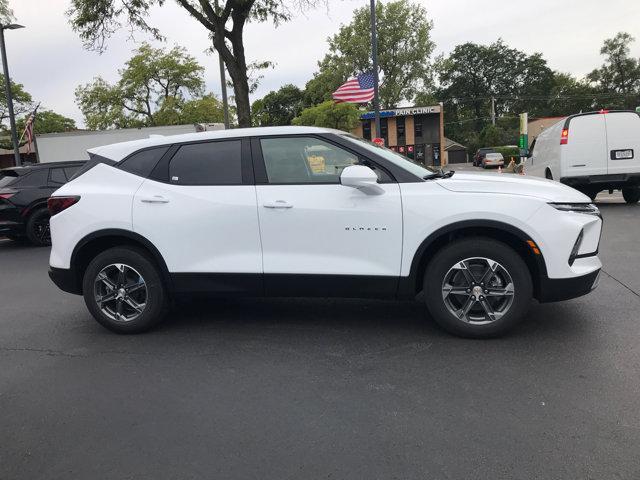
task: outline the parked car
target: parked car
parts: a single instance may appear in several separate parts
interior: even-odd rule
[[[574,187],[594,199],[599,192],[605,190],[621,190],[626,203],[637,203],[640,199],[640,114],[632,111],[603,111],[584,113],[570,116],[543,131],[533,142],[526,168],[527,174],[555,180]]]
[[[485,154],[481,162],[482,168],[496,167],[500,167],[504,166],[504,159],[502,153],[489,153]]]
[[[482,165],[482,161],[484,158],[486,154],[491,153],[496,153],[495,152],[494,148],[490,147],[486,147],[488,148],[482,148],[478,149],[473,159],[473,166],[477,166],[478,167]]]
[[[50,245],[49,222],[49,212],[47,208],[47,200],[54,191],[63,185],[85,164],[83,160],[73,162],[59,162],[7,168],[0,170],[0,235],[15,240],[27,239],[33,244],[39,246]]]
[[[54,193],[49,200],[53,244],[50,259],[50,277],[62,290],[83,295],[88,309],[99,323],[119,333],[133,333],[150,329],[162,319],[172,299],[181,294],[344,297],[415,298],[423,290],[426,309],[441,326],[455,334],[474,337],[494,336],[509,330],[523,317],[533,296],[543,303],[584,295],[596,287],[601,265],[597,255],[602,222],[597,208],[582,193],[558,183],[509,175],[500,176],[430,170],[398,154],[341,131],[310,127],[272,127],[230,130],[145,139],[91,149],[93,166]]]

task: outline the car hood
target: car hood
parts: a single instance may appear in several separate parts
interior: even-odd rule
[[[456,172],[451,178],[437,180],[438,184],[448,190],[456,192],[483,193],[492,193],[528,196],[540,198],[550,202],[582,203],[591,201],[589,197],[566,185],[550,180],[513,174],[489,174]]]

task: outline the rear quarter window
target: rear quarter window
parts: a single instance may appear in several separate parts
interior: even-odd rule
[[[170,146],[163,146],[139,151],[131,155],[119,164],[118,163],[118,168],[131,173],[145,177],[148,177],[151,172],[158,162],[167,151]]]

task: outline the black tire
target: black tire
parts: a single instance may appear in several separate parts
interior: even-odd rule
[[[50,215],[47,208],[39,208],[32,213],[29,217],[26,226],[26,234],[29,241],[36,246],[47,246],[51,245],[50,231],[49,224]]]
[[[523,318],[531,302],[533,291],[531,276],[527,266],[518,253],[504,243],[486,237],[471,237],[451,243],[438,252],[427,266],[424,278],[424,295],[427,308],[434,320],[445,330],[455,335],[470,338],[486,338],[499,336],[511,329]],[[444,297],[445,281],[450,274],[459,271],[455,267],[465,260],[472,259],[467,265],[473,262],[482,262],[477,258],[485,258],[497,263],[501,268],[498,272],[506,271],[511,280],[513,291],[512,300],[510,296],[498,297],[491,296],[490,302],[494,302],[490,307],[500,306],[499,302],[511,302],[507,309],[506,304],[502,304],[503,314],[491,321],[484,304],[489,301],[488,297],[472,295],[483,295],[483,288],[493,288],[482,283],[482,288],[479,284],[474,288],[480,288],[480,292],[462,287],[464,293],[449,300],[452,304],[460,299],[460,303],[469,301],[472,306],[470,313],[478,312],[474,315],[486,315],[485,324],[482,320],[464,321],[449,310]],[[493,279],[497,293],[499,280],[497,275]],[[475,282],[481,275],[471,270]],[[452,275],[461,275],[465,272],[460,271]],[[500,288],[506,292],[509,288]],[[494,313],[500,313],[497,308]]]
[[[84,274],[83,283],[83,294],[87,307],[96,320],[106,328],[117,333],[130,334],[145,332],[159,324],[165,316],[167,304],[167,293],[159,269],[151,258],[142,250],[136,248],[123,246],[109,249],[96,256],[89,264]],[[118,299],[105,301],[102,309],[96,298],[97,294],[107,294],[119,292],[129,283],[129,288],[140,284],[132,283],[132,274],[135,280],[135,273],[141,277],[144,284],[144,293],[139,289],[126,295],[126,299],[120,298],[119,304],[123,306],[118,308]],[[115,268],[113,264],[122,264],[129,268],[123,281],[113,282],[113,287],[107,287],[107,282],[102,282],[96,287],[97,278],[99,273]],[[129,304],[132,300],[138,305],[145,304],[138,314]],[[120,316],[128,313],[136,317],[126,320]],[[112,316],[106,313],[109,309],[113,312]],[[98,292],[102,287],[106,290]]]
[[[553,180],[553,176],[550,170],[548,168],[545,173],[545,175],[546,179]]]
[[[625,201],[630,204],[634,204],[640,201],[640,187],[636,186],[634,187],[626,187],[622,189],[622,194]]]

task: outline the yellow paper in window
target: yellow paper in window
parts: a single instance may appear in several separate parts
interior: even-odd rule
[[[324,157],[316,155],[312,155],[307,157],[310,169],[311,169],[312,173],[317,174],[325,174],[326,163]]]

